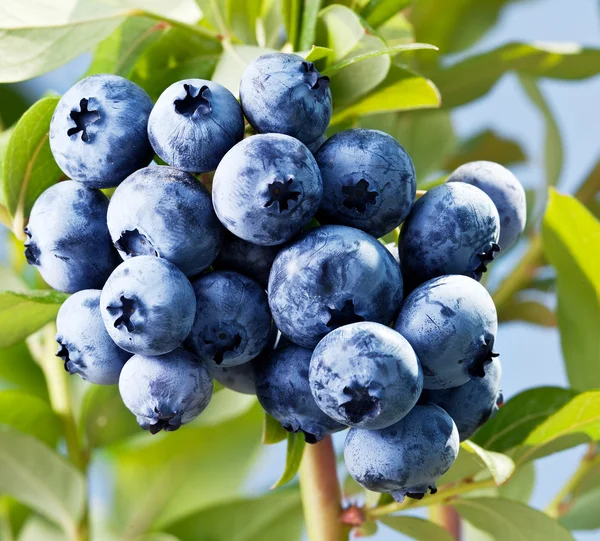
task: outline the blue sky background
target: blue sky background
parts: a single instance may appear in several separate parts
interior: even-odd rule
[[[513,75],[504,77],[486,97],[456,110],[453,115],[458,134],[466,137],[486,128],[492,128],[505,136],[518,140],[530,158],[526,165],[515,167],[514,171],[527,187],[544,183],[544,123],[539,113],[531,104]],[[529,0],[513,2],[505,9],[497,26],[469,52],[489,50],[510,41],[569,41],[600,48],[600,6],[596,0]],[[600,77],[582,82],[542,81],[541,88],[561,129],[565,154],[564,166],[560,187],[569,192],[582,181],[600,157],[600,108],[597,103],[600,92]],[[505,397],[509,398],[527,388],[543,385],[568,386],[562,360],[558,332],[553,329],[546,329],[531,325],[509,323],[501,326],[496,348],[501,354],[503,365],[503,388]],[[585,449],[577,448],[536,462],[537,483],[531,503],[542,510],[574,470]],[[84,57],[50,74],[22,84],[22,90],[35,100],[50,87],[62,93],[85,71],[90,58]],[[275,481],[284,459],[284,447],[279,445],[267,449],[247,484],[250,493],[264,489]],[[373,540],[381,541],[406,539],[388,529],[382,527]],[[577,541],[600,540],[600,532],[576,532]],[[343,444],[343,434],[335,439],[339,450]]]

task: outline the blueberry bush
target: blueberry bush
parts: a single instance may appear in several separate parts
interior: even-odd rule
[[[557,190],[563,168],[561,135],[538,82],[543,79],[582,80],[600,74],[600,50],[571,45],[512,42],[476,55],[467,51],[495,25],[508,0],[4,0],[0,9],[0,214],[4,247],[0,273],[0,540],[263,541],[334,541],[375,534],[380,523],[415,540],[439,541],[462,538],[472,541],[572,541],[572,531],[600,529],[600,255],[600,163],[571,195]],[[523,90],[545,121],[545,182],[524,190],[509,168],[529,160],[518,143],[489,129],[463,140],[454,129],[451,110],[484,97],[506,73],[516,74]],[[536,387],[503,399],[501,373],[520,369],[508,358],[501,369],[493,343],[507,322],[557,327],[570,387]],[[579,445],[588,446],[580,465],[544,511],[528,505],[535,483],[534,461]],[[50,72],[84,53],[92,59],[85,77],[62,97],[51,93],[29,105],[13,84]],[[287,446],[285,463],[270,491],[262,479],[247,487],[263,445]],[[330,434],[345,431],[345,444],[336,457]]]

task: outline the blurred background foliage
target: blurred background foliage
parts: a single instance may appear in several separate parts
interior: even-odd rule
[[[55,356],[52,322],[65,295],[50,291],[22,256],[23,227],[36,196],[63,177],[48,149],[48,124],[58,98],[50,92],[34,104],[25,82],[75,60],[77,68],[56,70],[53,80],[63,89],[85,74],[114,73],[133,79],[155,99],[169,84],[187,77],[212,78],[236,94],[241,73],[249,62],[269,50],[298,51],[331,78],[335,113],[328,133],[359,126],[384,130],[397,138],[412,155],[422,190],[441,182],[458,164],[477,159],[493,160],[519,171],[533,160],[522,142],[489,125],[465,137],[456,125],[456,111],[488,95],[506,74],[511,74],[543,122],[543,154],[536,182],[528,182],[528,231],[520,243],[499,259],[486,279],[503,323],[518,322],[558,330],[569,388],[544,386],[512,394],[498,415],[469,442],[463,443],[457,464],[444,476],[438,495],[400,505],[361,490],[340,468],[345,504],[366,505],[366,521],[356,529],[365,536],[376,532],[375,520],[383,520],[377,539],[450,539],[436,524],[417,518],[422,508],[450,502],[466,522],[464,538],[472,541],[574,539],[567,529],[592,532],[600,527],[600,459],[595,442],[600,439],[600,230],[600,162],[576,183],[564,184],[564,137],[544,91],[543,80],[582,81],[600,73],[600,49],[577,44],[512,41],[482,50],[478,45],[493,31],[503,12],[520,0],[127,0],[3,0],[0,11],[0,221],[3,227],[0,308],[0,539],[23,541],[65,539],[161,541],[292,541],[303,536],[303,513],[295,475],[304,446],[296,438],[279,444],[266,451],[262,441],[274,443],[285,437],[271,419],[265,419],[255,398],[220,389],[205,414],[178,432],[153,436],[141,432],[122,404],[116,387],[97,387],[67,376]],[[542,512],[527,505],[536,483],[534,460],[583,444],[587,451],[566,484]],[[522,367],[505,358],[505,377],[516,380]],[[525,342],[538,333],[529,325],[518,337]],[[283,475],[282,486],[269,493],[268,485]],[[564,10],[578,11],[577,3],[564,3]],[[523,346],[528,355],[536,356],[536,348]]]

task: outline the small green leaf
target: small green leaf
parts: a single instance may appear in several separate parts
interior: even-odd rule
[[[348,118],[398,111],[440,107],[440,96],[435,86],[432,82],[419,75],[396,66],[392,66],[386,78],[375,90],[352,105],[339,111],[335,111],[331,121],[332,125],[339,123]]]
[[[17,237],[22,238],[25,221],[33,204],[37,198],[44,190],[58,181],[62,177],[62,172],[56,164],[50,150],[49,139],[49,126],[52,115],[59,100],[59,97],[46,97],[36,103],[24,114],[16,125],[11,135],[6,151],[2,169],[2,189],[7,209],[13,218],[13,231]]]
[[[574,541],[573,537],[564,527],[541,512],[518,502],[496,498],[465,498],[457,500],[452,500],[450,504],[455,507],[461,516],[476,527],[491,535],[495,541],[564,541]]]
[[[24,433],[32,435],[50,447],[54,447],[62,431],[60,422],[48,404],[40,398],[18,390],[2,390],[0,394],[0,425],[8,425]]]
[[[47,323],[55,318],[61,305],[68,296],[62,293],[47,290],[20,292],[0,291],[0,327],[3,331],[0,335],[0,348],[11,346],[18,343],[31,334],[38,330]]]
[[[289,433],[287,440],[287,449],[285,470],[280,478],[270,489],[274,489],[282,486],[292,481],[299,469],[306,444],[303,433]]]
[[[69,536],[73,537],[77,523],[81,516],[85,497],[85,481],[81,474],[72,466],[42,443],[32,436],[23,434],[5,426],[0,426],[0,492],[9,495],[31,507],[49,519],[60,525]]]
[[[486,449],[498,452],[503,452],[522,444],[533,430],[568,403],[577,393],[573,391],[556,387],[540,387],[524,391],[509,400],[475,435],[472,439],[475,443]]]
[[[329,48],[317,46],[313,46],[309,51],[305,52],[305,54],[301,53],[297,53],[301,56],[304,56],[305,59],[309,61],[314,62],[321,59],[330,57],[333,53],[333,50],[329,49]]]
[[[452,541],[452,536],[439,526],[429,521],[417,517],[401,516],[386,516],[381,519],[382,523],[396,531],[418,541]]]
[[[45,379],[40,367],[36,364],[24,342],[22,342],[10,347],[0,349],[0,385],[4,388],[17,389],[25,392],[30,395],[34,395],[48,402],[48,393]]]
[[[278,443],[286,439],[288,434],[281,424],[270,415],[264,411],[263,433],[262,438],[262,442],[265,444],[273,444]]]
[[[534,77],[522,74],[519,77],[520,82],[527,95],[539,110],[544,119],[546,131],[545,138],[545,158],[546,182],[548,186],[555,186],[558,184],[563,166],[563,146],[561,138],[560,130],[553,114]]]
[[[551,189],[543,225],[544,252],[549,261],[557,270],[558,302],[557,314],[561,337],[561,345],[570,382],[573,388],[583,390],[600,387],[600,333],[597,332],[600,327],[600,254],[598,250],[600,243],[600,222],[578,201],[572,196],[562,195]]]
[[[304,0],[303,5],[301,28],[298,44],[298,49],[303,50],[308,49],[314,45],[316,38],[316,33],[318,17],[321,4],[321,0]]]
[[[332,59],[336,61],[346,57],[354,48],[365,34],[365,30],[356,14],[348,8],[341,5],[335,4],[322,9],[319,15],[321,26],[319,35],[318,44],[333,50],[335,54]]]
[[[361,11],[361,15],[372,27],[376,28],[384,23],[406,7],[412,4],[413,0],[370,0]]]

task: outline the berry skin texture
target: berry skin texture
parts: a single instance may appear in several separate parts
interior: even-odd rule
[[[220,161],[227,151],[244,137],[244,121],[241,107],[231,92],[218,83],[201,79],[187,79],[172,84],[160,96],[150,115],[148,126],[149,139],[156,153],[163,161],[175,168],[192,173],[202,173],[215,170]]]
[[[218,254],[222,241],[223,229],[214,212],[210,195],[204,186],[189,174],[170,167],[153,166],[139,170],[126,179],[114,192],[108,208],[108,227],[113,241],[123,259],[141,255],[149,255],[161,257],[176,265],[184,274],[191,276],[199,274],[209,267]]]
[[[28,263],[37,267],[44,280],[54,289],[68,293],[72,293],[85,289],[99,289],[121,260],[112,245],[106,223],[106,218],[109,201],[101,191],[87,188],[81,184],[73,181],[62,181],[45,190],[35,202],[26,228],[25,255]]]
[[[119,390],[125,406],[135,415],[140,426],[151,433],[156,435],[160,430],[173,431],[197,417],[209,404],[213,390],[213,382],[206,368],[196,356],[178,347],[172,352],[159,356],[134,355],[126,364],[119,379]]]
[[[362,231],[344,226],[327,225],[309,230],[279,253],[272,266],[268,291],[270,308],[277,328],[291,341],[304,347],[314,348],[324,336],[340,326],[361,321],[371,321],[388,324],[398,312],[402,298],[403,288],[400,268],[392,256],[380,242]]]
[[[231,270],[245,275],[252,279],[266,289],[268,284],[270,270],[273,262],[280,250],[282,246],[264,246],[256,245],[227,233],[224,238],[223,246],[216,259],[213,263],[213,268],[217,270]]]
[[[105,328],[100,311],[100,290],[82,290],[69,297],[62,305],[57,316],[57,329],[56,340],[59,347],[56,355],[62,359],[66,370],[71,374],[77,374],[85,380],[95,384],[110,385],[118,383],[121,370],[126,361],[130,358],[131,354],[121,349],[112,341]]]
[[[67,176],[92,188],[105,188],[117,186],[121,181],[136,170],[149,164],[154,155],[147,133],[148,119],[154,103],[143,89],[127,79],[114,75],[93,75],[83,79],[66,92],[59,102],[51,120],[49,138],[52,153],[58,165]]]
[[[253,128],[259,133],[282,133],[296,138],[306,144],[312,143],[325,133],[330,121],[332,112],[332,98],[329,86],[329,78],[321,76],[313,64],[294,54],[272,53],[260,57],[248,66],[242,76],[240,86],[240,99],[244,114]]]
[[[447,182],[463,182],[474,186],[485,192],[493,201],[498,211],[500,219],[500,230],[499,245],[505,250],[514,244],[525,229],[527,212],[525,191],[522,185],[513,173],[502,165],[487,161],[475,161],[463,165],[458,168],[448,177]]]
[[[449,389],[434,390],[426,391],[423,396],[424,399],[441,407],[451,416],[457,427],[461,441],[469,439],[498,409],[498,404],[502,402],[502,396],[500,390],[501,368],[500,360],[496,359],[486,367],[485,376],[481,378],[476,378],[461,386]]]
[[[309,377],[311,391],[316,402],[325,414],[344,425],[371,430],[381,429],[396,423],[414,407],[422,391],[423,379],[422,371],[412,347],[398,332],[378,323],[360,322],[341,327],[326,335],[319,343],[313,353],[310,366]]]
[[[480,280],[489,263],[500,249],[498,243],[500,224],[498,213],[491,199],[482,191],[468,184],[452,182],[440,185],[431,189],[417,201],[402,228],[398,245],[403,274],[409,283],[416,285],[432,278],[449,274],[459,274]]]
[[[412,292],[405,300],[395,324],[394,329],[404,336],[412,346],[423,368],[425,389],[446,389],[466,384],[472,378],[483,377],[487,367],[497,355],[493,350],[498,325],[496,309],[493,300],[485,288],[473,279],[458,275],[451,275],[437,278],[424,283]]]
[[[345,225],[361,229],[377,238],[384,236],[402,223],[409,213],[416,195],[416,178],[415,171],[411,158],[402,146],[391,136],[378,130],[362,129],[350,129],[336,134],[325,142],[316,155],[317,162],[321,171],[323,182],[323,197],[318,215],[319,222]]]
[[[282,244],[290,239],[309,223],[319,207],[323,189],[320,171],[312,154],[305,145],[290,136],[278,134],[254,135],[242,141],[227,153],[217,168],[213,181],[213,202],[216,213],[222,223],[231,233],[251,243],[267,246]]]
[[[345,428],[328,416],[317,406],[310,391],[308,380],[309,367],[311,359],[312,351],[292,344],[276,349],[270,354],[252,362],[255,370],[256,392],[259,401],[265,411],[279,421],[286,430],[293,432],[304,432],[306,443],[315,443],[319,441],[329,433]]]
[[[254,368],[253,363],[249,362],[240,365],[230,366],[217,365],[214,363],[207,364],[205,365],[209,372],[211,377],[226,388],[242,394],[256,395]]]
[[[268,343],[271,331],[271,317],[266,293],[256,282],[238,273],[227,271],[216,271],[202,276],[193,282],[196,301],[195,319],[190,333],[185,344],[206,363],[227,367],[246,363],[258,355]]]
[[[123,262],[109,277],[102,291],[100,300],[102,317],[108,333],[119,347],[134,354],[147,355],[163,355],[181,345],[189,333],[193,324],[196,304],[193,287],[182,272],[174,265],[166,260],[151,256],[139,256]]]
[[[437,491],[435,483],[450,467],[457,457],[459,448],[459,438],[457,429],[452,419],[442,408],[432,405],[416,405],[408,415],[392,426],[381,430],[365,430],[354,428],[350,430],[345,440],[344,457],[347,468],[351,476],[361,485],[371,491],[389,493],[398,501],[402,501],[405,496],[420,499],[430,490],[432,494]]]

